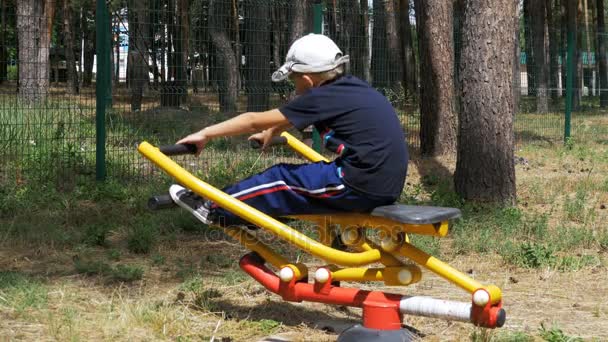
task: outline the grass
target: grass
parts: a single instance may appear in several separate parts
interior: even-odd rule
[[[29,119],[0,110],[0,120],[40,126],[41,131],[1,131],[16,139],[3,151],[13,151],[0,171],[0,250],[0,298],[0,315],[8,317],[6,326],[25,325],[24,336],[48,336],[55,339],[190,340],[231,338],[235,340],[249,340],[288,331],[317,340],[336,339],[313,327],[321,320],[360,318],[358,312],[308,305],[291,306],[268,294],[237,268],[238,260],[247,251],[218,231],[199,224],[195,219],[176,210],[149,213],[145,206],[148,196],[165,192],[171,180],[161,175],[133,150],[138,136],[154,136],[153,143],[169,142],[201,121],[218,119],[184,111],[151,111],[123,117],[117,112],[110,115],[108,160],[110,180],[103,183],[92,182],[94,166],[91,107],[68,111],[81,123],[75,126],[60,125],[63,107],[57,105],[46,121],[34,111]],[[528,131],[528,139],[519,145],[515,155],[526,160],[517,166],[518,205],[506,208],[467,203],[454,193],[449,176],[454,162],[446,159],[425,168],[425,160],[412,163],[402,201],[411,204],[429,204],[461,208],[464,217],[454,223],[448,236],[442,239],[411,235],[412,243],[462,270],[470,270],[481,281],[494,281],[503,289],[513,315],[508,319],[526,321],[528,329],[516,324],[494,333],[465,325],[445,331],[445,323],[422,323],[426,333],[447,334],[454,340],[493,341],[568,340],[574,336],[592,337],[603,333],[584,324],[604,324],[608,308],[596,300],[606,281],[608,229],[605,225],[608,214],[608,147],[603,142],[572,139],[565,147],[559,143],[559,129],[547,134],[544,127],[560,123],[558,114],[547,123],[534,114],[519,115],[518,132]],[[242,140],[230,139],[215,141],[200,160],[185,158],[177,159],[204,180],[219,187],[256,172],[277,161],[289,159],[287,152],[279,149],[265,156],[245,148]],[[415,294],[448,296],[462,299],[462,293],[449,284],[426,276],[411,292]],[[580,309],[588,318],[578,316],[547,329],[539,322],[559,320],[558,309],[568,305],[572,290],[587,289],[576,300],[583,303]],[[555,298],[537,305],[548,305],[542,314],[528,307],[516,312],[518,301],[523,305],[544,285],[545,294],[558,293]],[[275,240],[271,245],[291,260],[319,263],[287,244]],[[316,232],[307,225],[297,225],[306,235],[315,237]],[[0,325],[0,335],[20,339],[13,334]],[[19,144],[22,154],[16,159],[17,143],[31,140],[36,144]],[[591,131],[601,117],[589,115]],[[79,143],[64,144],[68,136]],[[555,135],[558,139],[535,139]],[[448,171],[441,173],[438,164]]]

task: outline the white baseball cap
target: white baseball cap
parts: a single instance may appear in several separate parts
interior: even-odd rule
[[[286,61],[279,69],[272,74],[272,81],[277,82],[285,80],[292,72],[305,73],[317,73],[331,70],[341,65],[349,62],[349,55],[344,56],[342,52],[334,42],[329,37],[319,34],[310,34],[296,40],[291,46],[287,54]]]

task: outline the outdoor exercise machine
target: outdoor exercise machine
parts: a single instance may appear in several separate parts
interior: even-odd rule
[[[414,336],[403,327],[403,315],[417,315],[471,323],[480,327],[493,328],[504,326],[506,314],[502,306],[502,291],[495,285],[484,285],[416,247],[410,243],[408,234],[418,234],[439,237],[447,236],[450,221],[461,216],[460,209],[424,206],[393,205],[378,207],[370,213],[337,213],[329,215],[299,215],[290,218],[312,222],[318,229],[318,241],[255,209],[197,178],[174,162],[169,156],[195,153],[196,147],[189,145],[174,145],[157,148],[145,141],[138,146],[139,152],[185,187],[256,226],[264,229],[290,244],[324,261],[312,274],[305,264],[291,262],[260,241],[247,228],[231,227],[224,228],[226,233],[252,251],[241,258],[240,268],[270,291],[281,296],[284,300],[296,302],[307,301],[362,308],[362,325],[356,325],[346,330],[339,336],[338,341],[410,341]],[[471,294],[472,302],[457,302],[418,296],[407,296],[340,286],[340,282],[360,282],[379,281],[388,286],[408,286],[420,281],[422,275],[420,265]],[[327,159],[285,131],[280,137],[273,138],[273,144],[286,144],[311,162],[327,161]],[[150,198],[149,205],[151,209],[165,208],[174,204],[169,194]],[[276,272],[270,269],[267,264],[275,268]]]

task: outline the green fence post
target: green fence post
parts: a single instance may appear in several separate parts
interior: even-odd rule
[[[96,51],[97,59],[96,82],[96,179],[99,181],[105,180],[106,176],[106,136],[105,117],[109,96],[111,99],[111,88],[110,77],[111,73],[110,66],[110,47],[109,24],[110,26],[109,12],[105,0],[97,0],[96,17]]]
[[[323,4],[321,0],[315,0],[313,7],[313,32],[317,34],[322,34],[323,28]],[[313,142],[312,148],[316,151],[320,153],[321,151],[321,142],[320,135],[317,129],[315,127],[312,134]]]
[[[572,111],[573,89],[573,84],[574,70],[575,66],[573,64],[574,48],[574,32],[569,31],[567,38],[567,60],[566,69],[567,67],[566,76],[566,100],[565,117],[564,138],[564,142],[567,143],[570,137],[571,133],[571,115]]]

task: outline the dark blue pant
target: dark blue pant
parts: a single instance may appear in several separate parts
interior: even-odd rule
[[[351,189],[343,183],[341,178],[338,174],[338,167],[333,163],[319,162],[317,163],[296,165],[288,164],[280,164],[273,166],[259,174],[252,176],[224,189],[226,193],[275,218],[289,215],[322,214],[341,212],[368,212],[379,206],[392,204],[395,200],[394,198],[372,198]],[[212,216],[214,221],[222,225],[241,225],[247,223],[235,215],[213,204]]]

